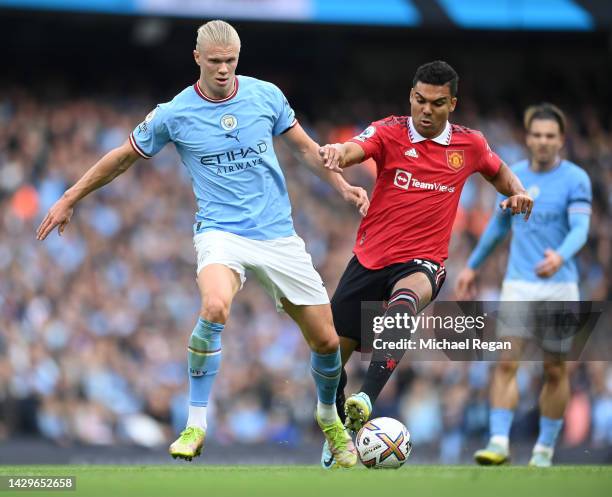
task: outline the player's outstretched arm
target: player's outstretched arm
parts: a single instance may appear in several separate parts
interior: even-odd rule
[[[70,221],[76,203],[91,192],[105,185],[124,172],[140,157],[133,149],[127,140],[123,145],[112,150],[106,154],[93,166],[70,188],[64,192],[63,196],[51,207],[37,230],[37,240],[44,240],[53,229],[58,226],[58,234],[62,234],[66,226]]]
[[[319,153],[324,162],[324,167],[335,172],[341,172],[344,168],[363,162],[365,155],[364,150],[357,144],[350,142],[344,142],[346,143],[328,144],[320,148]]]
[[[342,196],[347,201],[352,203],[358,208],[361,215],[365,216],[369,207],[369,201],[367,193],[363,188],[350,185],[342,176],[333,172],[330,168],[322,167],[324,163],[323,155],[320,153],[321,147],[308,136],[298,122],[297,124],[288,131],[281,135],[283,140],[291,150],[296,159],[310,168],[313,172],[333,186]]]
[[[521,214],[525,214],[525,220],[529,219],[533,205],[533,199],[527,193],[519,179],[506,164],[502,161],[501,165],[496,175],[492,177],[484,177],[491,182],[498,192],[508,197],[499,204],[502,210],[510,209],[511,215]]]

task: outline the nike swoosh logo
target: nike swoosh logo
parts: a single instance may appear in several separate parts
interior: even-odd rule
[[[329,459],[325,460],[324,459],[324,463],[325,467],[330,467],[332,464],[334,460],[333,454]]]

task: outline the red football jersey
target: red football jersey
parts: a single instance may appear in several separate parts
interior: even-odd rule
[[[373,158],[377,165],[377,176],[368,214],[362,221],[358,231],[354,252],[361,264],[370,269],[378,269],[415,258],[428,259],[440,264],[447,258],[451,232],[464,183],[472,173],[479,172],[489,177],[496,176],[502,161],[489,147],[483,135],[478,131],[448,123],[444,131],[435,139],[426,139],[415,130],[410,117],[391,117],[375,122],[351,141],[362,147],[366,158]]]

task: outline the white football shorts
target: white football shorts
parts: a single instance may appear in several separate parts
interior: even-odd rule
[[[572,282],[555,283],[553,282],[536,282],[517,280],[508,280],[503,282],[500,297],[500,301],[580,301],[578,285]]]
[[[194,244],[197,256],[197,274],[209,264],[222,264],[233,270],[239,275],[242,287],[246,279],[246,269],[251,270],[274,300],[278,311],[282,311],[281,297],[296,305],[312,305],[329,304],[330,300],[321,277],[313,266],[312,258],[306,251],[304,241],[297,235],[270,240],[254,240],[230,233],[219,231],[207,231],[194,235]]]
[[[536,338],[533,333],[534,317],[539,308],[546,308],[540,303],[548,301],[580,301],[578,284],[571,282],[556,283],[552,282],[535,282],[516,280],[509,280],[503,282],[500,298],[500,318],[502,322],[508,324],[498,329],[498,337]],[[571,349],[573,336],[561,335],[560,331],[551,326],[544,329],[540,328],[538,340],[543,350],[556,353],[566,353]],[[529,301],[529,304],[515,303]]]

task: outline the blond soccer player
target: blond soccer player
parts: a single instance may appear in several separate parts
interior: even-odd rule
[[[194,243],[197,256],[197,280],[201,296],[201,309],[188,343],[189,414],[186,428],[169,448],[171,456],[190,460],[201,453],[207,428],[206,415],[209,397],[221,360],[223,330],[228,319],[233,299],[244,283],[246,269],[250,269],[275,301],[278,309],[287,313],[299,326],[311,351],[311,368],[318,395],[316,418],[336,459],[341,466],[350,467],[356,463],[356,453],[350,437],[337,415],[335,397],[341,370],[338,337],[334,328],[328,295],[301,238],[295,233],[285,180],[273,147],[273,137],[278,136],[292,151],[297,160],[322,176],[348,201],[356,205],[364,215],[369,204],[365,190],[347,184],[341,176],[324,168],[318,145],[303,131],[282,91],[273,84],[235,73],[241,46],[238,34],[230,24],[217,20],[202,25],[198,30],[194,59],[200,70],[199,78],[168,102],[159,105],[133,130],[125,144],[103,156],[50,210],[37,231],[41,241],[56,227],[63,232],[78,201],[124,172],[139,158],[149,159],[172,141],[191,176],[198,208],[194,225]]]

